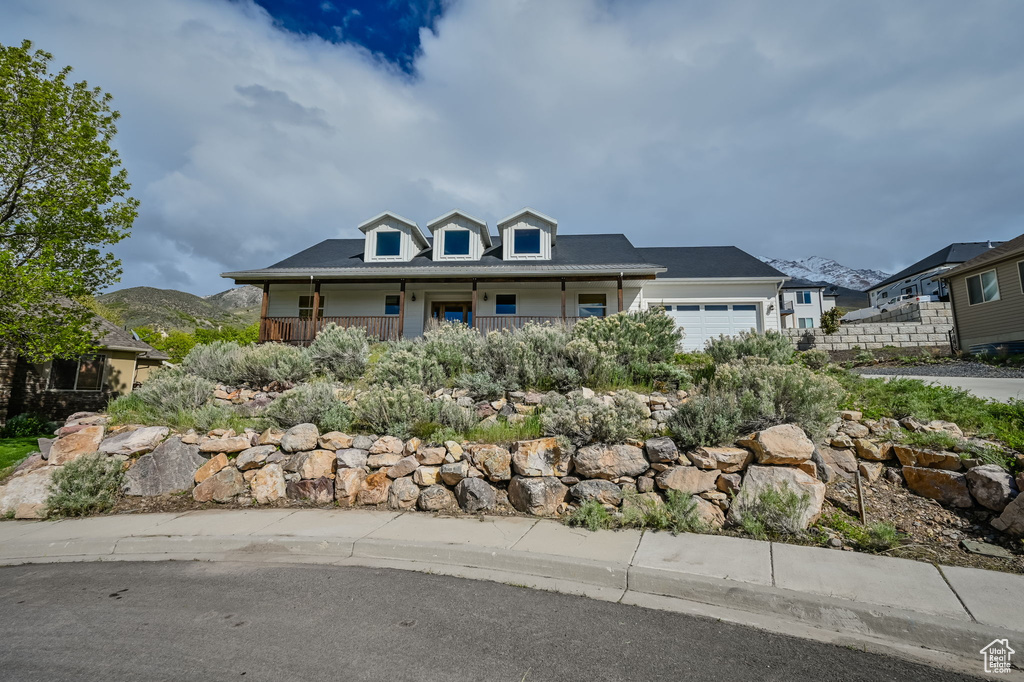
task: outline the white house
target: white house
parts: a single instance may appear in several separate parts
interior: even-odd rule
[[[779,296],[781,315],[781,325],[783,329],[794,328],[817,328],[821,326],[821,316],[825,311],[835,307],[836,303],[836,296],[828,294],[829,285],[813,282],[805,279],[795,278],[784,283]]]
[[[675,247],[637,248],[622,234],[559,235],[557,220],[527,207],[498,222],[496,236],[491,234],[487,223],[461,211],[451,211],[427,223],[427,233],[415,222],[387,211],[359,225],[364,239],[328,239],[266,268],[222,273],[237,284],[251,284],[263,287],[260,340],[307,344],[326,323],[365,327],[370,335],[381,340],[419,336],[431,318],[462,321],[484,332],[518,327],[530,321],[572,324],[583,317],[609,315],[620,311],[663,307],[685,329],[685,348],[696,349],[719,334],[780,329],[778,293],[787,276],[735,247]]]

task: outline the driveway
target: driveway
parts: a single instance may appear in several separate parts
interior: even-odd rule
[[[867,378],[882,378],[888,380],[895,378],[916,379],[932,384],[950,386],[965,389],[980,397],[1004,402],[1008,402],[1011,398],[1024,399],[1024,378],[992,378],[970,377],[953,377],[910,375],[882,375],[865,373],[861,375]]]

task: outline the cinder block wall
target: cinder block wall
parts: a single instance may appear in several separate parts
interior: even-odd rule
[[[923,302],[908,305],[895,310],[882,313],[871,317],[844,323],[852,325],[876,324],[890,322],[906,322],[919,323],[925,325],[953,325],[951,303],[935,302]]]
[[[900,348],[909,347],[946,346],[949,342],[948,332],[952,329],[952,324],[939,324],[889,323],[885,324],[843,324],[836,334],[827,335],[820,329],[787,329],[782,331],[799,350],[817,349],[829,351],[851,350],[856,346],[862,349],[879,349],[887,346]]]

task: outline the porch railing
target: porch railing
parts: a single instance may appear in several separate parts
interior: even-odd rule
[[[297,317],[266,317],[261,320],[259,341],[264,342],[269,341],[300,345],[308,345],[327,324],[333,323],[340,327],[363,327],[370,338],[382,341],[398,339],[398,316],[347,316],[345,317],[325,317],[315,320]]]
[[[546,316],[477,316],[474,323],[474,327],[484,333],[521,328],[528,323],[541,323],[562,324],[570,327],[582,318],[576,317]]]

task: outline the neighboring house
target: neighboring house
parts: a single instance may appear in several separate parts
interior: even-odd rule
[[[997,246],[945,273],[942,278],[948,283],[955,330],[959,348],[970,353],[1024,353],[1024,234]]]
[[[776,294],[787,276],[735,247],[677,247],[637,248],[622,234],[558,235],[558,221],[531,209],[524,209],[498,222],[496,237],[486,223],[460,211],[452,211],[426,224],[430,237],[414,222],[387,211],[359,225],[364,239],[329,239],[266,268],[222,274],[240,284],[254,284],[264,289],[259,340],[306,344],[327,323],[366,328],[371,336],[381,340],[420,336],[431,319],[464,321],[483,332],[520,327],[530,321],[572,324],[584,317],[609,315],[620,311],[664,307],[686,331],[685,348],[702,348],[707,338],[749,330],[780,329]]]
[[[888,300],[905,295],[915,296],[924,295],[938,296],[943,300],[949,295],[942,281],[942,275],[953,268],[982,254],[1001,243],[1000,242],[954,243],[932,254],[868,289],[870,306],[878,306]]]
[[[838,294],[834,293],[832,285],[799,278],[794,278],[784,283],[779,296],[782,328],[817,328],[821,326],[821,316],[827,310],[835,307]]]
[[[137,339],[132,334],[102,318],[96,317],[98,345],[97,353],[73,359],[57,359],[43,363],[31,363],[20,357],[0,354],[0,423],[13,416],[25,413],[38,414],[51,419],[62,419],[72,412],[102,410],[111,398],[131,392],[134,384],[145,379],[153,367],[159,366],[170,357]]]

